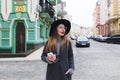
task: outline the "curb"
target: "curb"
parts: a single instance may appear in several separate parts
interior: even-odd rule
[[[44,46],[40,48],[33,52],[29,55],[25,57],[18,57],[6,58],[0,58],[0,61],[19,61],[32,60],[41,60],[41,56]]]

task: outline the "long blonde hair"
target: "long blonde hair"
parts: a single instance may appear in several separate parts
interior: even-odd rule
[[[48,39],[47,45],[46,46],[46,50],[45,48],[46,52],[52,52],[55,48],[57,41],[57,37],[50,36]],[[70,42],[70,40],[66,35],[62,37],[60,48],[64,48],[63,47],[66,43]]]

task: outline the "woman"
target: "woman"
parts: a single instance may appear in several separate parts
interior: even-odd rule
[[[71,23],[68,20],[64,19],[60,19],[52,23],[49,36],[48,41],[47,41],[42,54],[41,58],[44,62],[48,63],[47,67],[46,80],[71,80],[71,75],[73,74],[74,66],[74,59],[72,47],[71,43],[67,36],[66,36],[69,32],[71,27]]]

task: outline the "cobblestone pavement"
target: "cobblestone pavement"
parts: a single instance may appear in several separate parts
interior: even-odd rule
[[[103,43],[92,41],[91,40],[91,44],[90,48],[74,48],[75,58],[75,74],[73,76],[73,80],[120,80],[120,68],[119,70],[120,64],[120,45],[118,44],[111,44]]]
[[[120,49],[120,45],[112,44],[99,43],[94,41],[91,41],[91,45],[90,48],[82,47],[84,48],[76,48],[73,43],[73,47],[75,62],[75,71],[73,76],[73,80],[120,80],[120,68],[119,70],[120,62],[120,55],[119,51]],[[36,60],[35,59],[29,60],[24,59],[22,60],[15,60],[9,61],[9,59],[7,60],[0,60],[0,80],[45,80],[46,67],[46,63],[42,62],[39,58],[38,60],[39,57],[36,55],[38,58]]]
[[[0,80],[45,80],[46,64],[41,61],[37,60],[32,60],[28,61],[24,60],[26,61],[4,61],[0,62]]]

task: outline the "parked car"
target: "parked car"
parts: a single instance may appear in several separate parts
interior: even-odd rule
[[[93,41],[94,40],[98,40],[98,35],[96,34],[92,36]]]
[[[106,42],[109,43],[120,43],[120,34],[114,34],[116,35],[112,35],[106,39]]]
[[[76,47],[82,47],[83,46],[90,47],[90,42],[88,38],[84,36],[79,36],[78,38],[77,36],[76,43]]]
[[[105,36],[101,36],[99,40],[101,42],[106,42],[106,39],[109,38]]]
[[[76,40],[76,36],[75,35],[71,35],[70,37],[72,40]]]
[[[104,35],[93,35],[92,39],[100,42],[106,42],[106,40],[108,37]]]
[[[101,42],[105,42],[108,37],[104,35],[98,35],[98,39],[97,40]]]
[[[92,35],[87,35],[86,37],[89,39],[93,38],[92,37]]]

